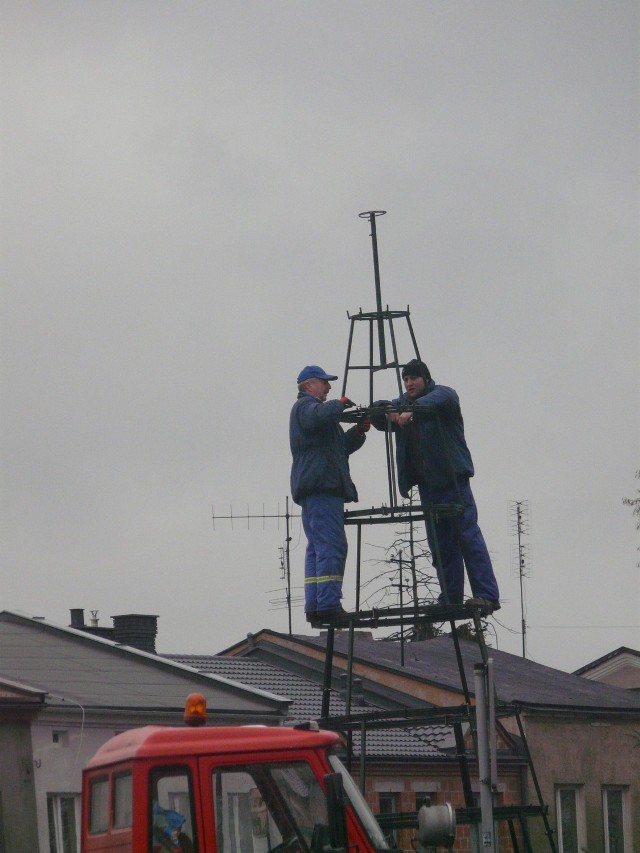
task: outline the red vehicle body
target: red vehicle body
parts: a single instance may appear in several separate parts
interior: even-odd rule
[[[383,833],[337,754],[341,746],[341,736],[329,731],[255,726],[225,727],[171,727],[149,726],[118,734],[101,747],[83,772],[82,853],[290,853],[322,853],[322,849],[347,846],[362,853],[389,850]]]

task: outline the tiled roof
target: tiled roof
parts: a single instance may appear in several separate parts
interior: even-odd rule
[[[297,722],[316,719],[321,715],[322,685],[254,658],[170,654],[165,657],[204,672],[214,674],[255,687],[289,697],[292,701],[290,708],[290,719]],[[445,751],[453,746],[453,737],[451,727],[442,725],[432,725],[409,729],[379,730],[373,729],[367,732],[367,757],[393,760],[449,757]],[[331,691],[329,716],[343,716],[346,712],[345,700],[339,692]],[[354,698],[351,705],[353,713],[379,710]],[[359,733],[354,733],[354,754],[359,755]]]
[[[497,649],[488,648],[489,657],[493,659],[496,690],[500,700],[532,706],[546,706],[569,709],[583,708],[640,710],[640,696],[635,692],[597,682],[552,668]],[[433,639],[405,644],[403,673],[430,683],[460,690],[460,677],[453,640],[448,635]],[[356,632],[354,636],[354,660],[396,672],[400,670],[400,644],[396,641],[374,640],[367,632]],[[459,642],[469,688],[473,692],[473,666],[482,661],[479,645],[474,641],[460,639]],[[346,655],[348,638],[346,632],[335,632],[334,652]],[[300,636],[296,638],[300,643],[324,648],[325,634],[318,637]]]

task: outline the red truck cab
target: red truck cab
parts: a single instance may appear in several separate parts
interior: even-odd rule
[[[101,747],[83,772],[82,853],[106,852],[115,853],[322,853],[322,849],[348,846],[367,853],[389,850],[382,830],[338,756],[341,736],[329,731],[256,726],[222,727],[174,727],[148,726],[118,734]]]

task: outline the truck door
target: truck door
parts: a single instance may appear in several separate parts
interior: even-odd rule
[[[203,815],[210,831],[215,834],[217,853],[310,853],[321,850],[328,838],[328,822],[325,794],[309,763],[305,760],[271,761],[237,764],[216,764],[204,758],[201,762],[201,789],[203,793]]]

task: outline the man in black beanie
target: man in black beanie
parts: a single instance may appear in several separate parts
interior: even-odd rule
[[[386,416],[379,414],[372,417],[372,424],[382,431],[389,426],[395,432],[398,486],[402,496],[408,498],[412,487],[417,486],[426,517],[427,538],[441,586],[440,604],[462,604],[464,592],[464,568],[466,564],[473,597],[470,601],[496,610],[500,608],[498,587],[485,541],[478,524],[477,509],[469,482],[475,471],[464,434],[464,425],[458,395],[452,388],[435,384],[425,363],[415,358],[401,370],[406,393],[392,401],[376,401],[374,407],[412,405],[411,411],[390,413]],[[443,512],[440,508],[444,505],[462,506],[461,515]]]

